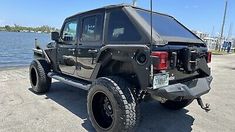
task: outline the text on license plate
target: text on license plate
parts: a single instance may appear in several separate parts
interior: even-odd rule
[[[157,89],[161,87],[163,87],[169,85],[169,74],[167,73],[162,73],[154,75],[153,84],[153,89]]]

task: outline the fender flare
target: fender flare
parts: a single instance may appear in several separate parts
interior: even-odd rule
[[[150,49],[148,46],[144,45],[109,45],[102,47],[96,58],[97,65],[96,66],[91,79],[93,80],[97,78],[100,70],[112,60],[114,61],[118,61],[126,63],[130,63],[133,67],[133,70],[134,72],[137,76],[139,84],[141,88],[141,89],[145,89],[148,87],[151,73],[150,70],[151,58],[150,53]],[[139,64],[136,59],[136,57],[138,54],[139,53],[144,53],[146,56],[146,62],[143,64]]]

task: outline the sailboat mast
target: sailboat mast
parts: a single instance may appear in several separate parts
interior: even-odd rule
[[[137,5],[137,0],[132,0],[132,5],[135,6]]]

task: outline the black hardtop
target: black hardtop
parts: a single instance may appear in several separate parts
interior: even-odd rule
[[[178,22],[181,26],[194,35],[195,38],[198,38],[196,39],[191,39],[175,37],[163,37],[158,34],[156,30],[157,38],[156,36],[152,38],[156,38],[157,41],[160,41],[155,43],[163,43],[159,45],[164,45],[168,43],[169,42],[180,42],[191,43],[195,43],[199,44],[204,43],[200,38],[193,33],[186,27],[182,24],[176,19],[173,16],[166,14],[153,11],[154,14],[158,14],[164,16],[169,17],[173,19]],[[118,4],[116,5],[110,5],[95,9],[94,9],[87,11],[81,12],[71,16],[65,19],[65,21],[71,19],[75,18],[84,14],[84,15],[89,14],[94,14],[98,12],[103,12],[103,13],[107,11],[108,10],[117,9],[126,8],[128,11],[128,8],[136,9],[145,11],[150,13],[151,11],[147,9],[145,9],[138,7],[133,6],[128,4]],[[150,34],[150,32],[151,31],[147,30],[148,34]],[[142,21],[139,19],[135,20],[138,21]]]
[[[137,9],[143,10],[146,11],[151,12],[150,10],[142,8],[127,4],[119,4],[115,5],[110,5],[99,8],[93,9],[88,11],[80,12],[71,16],[70,16],[65,19],[69,19],[75,17],[79,15],[90,13],[99,11],[103,11],[117,8],[130,7]],[[172,18],[175,19],[173,16],[166,14],[153,11],[153,13],[157,13],[158,14],[167,16]]]

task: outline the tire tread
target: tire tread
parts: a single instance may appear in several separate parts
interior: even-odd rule
[[[116,76],[112,76],[108,77],[103,77],[99,78],[93,82],[91,88],[96,85],[102,85],[108,89],[113,95],[115,98],[117,102],[118,106],[121,110],[120,122],[117,123],[120,124],[120,125],[116,131],[126,132],[133,131],[135,130],[137,125],[138,125],[140,116],[140,112],[139,105],[131,90],[131,86],[127,81],[120,77]],[[88,95],[89,97],[89,92]]]
[[[39,93],[44,93],[49,91],[51,84],[51,78],[48,77],[47,74],[50,70],[50,67],[48,63],[44,60],[33,60],[30,66],[30,70],[31,70],[33,66],[37,71],[38,76],[38,80],[36,81],[39,81],[37,85],[38,86],[34,86],[32,85],[34,92]]]

